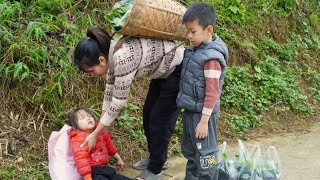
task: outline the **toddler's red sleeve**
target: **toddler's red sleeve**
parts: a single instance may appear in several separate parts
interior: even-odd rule
[[[111,138],[109,134],[104,130],[103,135],[106,142],[108,153],[108,155],[113,156],[117,153],[117,149],[113,143]]]
[[[74,156],[75,162],[75,164],[79,173],[81,176],[85,176],[89,174],[90,174],[91,177],[91,170],[89,150],[88,144],[87,144],[83,147],[80,148],[80,145],[84,142],[85,138],[86,137],[79,134],[75,131],[71,131],[70,133],[70,137],[72,150]]]

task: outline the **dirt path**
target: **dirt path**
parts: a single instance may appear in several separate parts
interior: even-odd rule
[[[260,138],[254,141],[243,141],[249,150],[254,144],[258,144],[261,148],[262,151],[269,146],[275,146],[278,151],[280,157],[281,165],[281,179],[286,180],[320,180],[320,122],[315,122],[310,128],[302,132],[298,132],[279,135],[274,135],[270,137],[266,138]],[[168,170],[164,171],[165,179],[172,179],[173,176],[175,180],[181,180],[184,178],[185,164],[185,159],[180,157],[176,157],[169,160],[170,166]],[[131,177],[135,176],[140,172],[130,169],[126,169],[123,173]],[[227,146],[228,150],[235,151],[237,144],[232,144]]]

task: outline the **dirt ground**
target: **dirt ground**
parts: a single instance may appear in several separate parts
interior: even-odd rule
[[[281,179],[286,180],[307,180],[320,179],[320,149],[320,122],[315,122],[308,128],[301,132],[279,134],[270,135],[270,137],[259,138],[255,140],[247,140],[243,142],[249,150],[255,144],[259,145],[262,151],[266,148],[270,146],[274,146],[278,151],[281,163]],[[185,166],[186,160],[182,157],[176,157],[169,159],[170,168],[164,172],[165,179],[169,179],[182,180],[184,177]],[[125,169],[122,173],[132,177],[136,176],[139,172],[131,169]],[[237,143],[233,143],[227,145],[228,151],[236,151]]]

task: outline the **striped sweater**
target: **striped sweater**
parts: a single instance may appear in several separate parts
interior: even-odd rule
[[[205,93],[204,106],[202,112],[204,114],[210,116],[213,110],[217,99],[218,99],[219,93],[219,80],[221,73],[221,67],[218,61],[216,60],[211,60],[204,64],[205,83],[206,85]]]
[[[111,124],[118,115],[123,107],[127,102],[130,90],[131,83],[134,78],[147,77],[154,79],[167,78],[176,66],[180,64],[183,58],[184,48],[174,41],[170,41],[153,39],[131,37],[123,42],[122,47],[113,54],[114,47],[117,41],[113,41],[110,48],[108,60],[109,68],[107,74],[106,86],[102,110],[105,112],[100,121],[103,125],[108,126]]]

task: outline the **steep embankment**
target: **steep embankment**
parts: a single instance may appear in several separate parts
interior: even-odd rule
[[[19,0],[0,0],[0,139],[9,143],[8,149],[9,155],[2,154],[0,162],[0,179],[49,179],[47,165],[47,143],[50,133],[61,128],[69,112],[77,106],[90,107],[98,116],[101,112],[101,106],[106,80],[89,77],[76,71],[70,56],[76,44],[85,37],[86,26],[99,26],[109,31],[110,26],[105,19],[106,13],[117,0],[100,1],[96,0]],[[228,45],[230,56],[229,66],[221,99],[222,107],[219,129],[220,140],[230,140],[240,137],[251,139],[285,131],[301,131],[294,127],[309,123],[309,117],[319,108],[320,90],[320,6],[319,0],[245,0],[213,0],[208,2],[217,12],[217,21],[216,32]],[[133,82],[128,103],[117,120],[108,130],[113,137],[114,141],[127,164],[147,155],[142,125],[142,105],[146,95],[149,79],[140,79]],[[180,119],[177,124],[169,154],[180,154],[179,144],[182,127]],[[179,0],[187,5],[195,0]],[[307,117],[302,124],[299,117]]]

